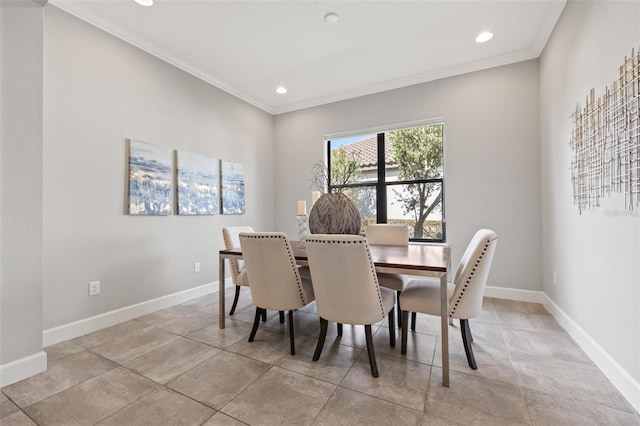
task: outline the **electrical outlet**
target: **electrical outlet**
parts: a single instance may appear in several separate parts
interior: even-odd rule
[[[194,265],[194,272],[198,273],[199,271],[200,273],[200,262],[195,262]]]
[[[553,274],[553,281],[554,285],[558,285],[557,277],[557,273],[554,269]]]
[[[93,281],[89,283],[89,296],[92,296],[99,295],[101,291],[100,288],[100,281]]]

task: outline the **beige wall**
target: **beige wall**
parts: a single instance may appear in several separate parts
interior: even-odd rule
[[[0,158],[0,386],[13,380],[15,371],[33,374],[46,369],[46,356],[42,350],[42,237],[43,233],[42,216],[43,175],[42,170],[43,153],[42,86],[43,63],[42,52],[43,34],[42,30],[43,8],[32,1],[16,2],[2,1],[0,5],[0,76],[0,121],[1,133]],[[5,368],[8,364],[18,362],[27,360],[10,372]]]
[[[640,47],[640,1],[609,1],[587,2],[569,1],[540,59],[541,89],[541,140],[543,208],[543,271],[544,291],[594,342],[604,353],[596,354],[606,360],[609,355],[620,370],[607,372],[629,382],[627,374],[635,380],[636,408],[640,406],[640,283],[640,224],[639,205],[633,212],[625,211],[623,197],[616,195],[602,199],[602,207],[580,214],[572,199],[569,138],[572,124],[570,115],[579,101],[581,106],[592,87],[600,97],[616,77],[624,58]],[[553,282],[553,270],[557,273],[557,286]]]
[[[44,45],[44,239],[44,330],[216,281],[218,277],[217,251],[223,247],[221,228],[226,225],[247,224],[264,230],[273,228],[273,120],[272,116],[49,5],[45,8]],[[132,138],[176,150],[182,150],[244,164],[246,184],[246,215],[137,217],[124,214],[126,187],[126,138]],[[88,281],[101,280],[102,295],[88,297]],[[201,262],[201,273],[193,273],[194,261]]]
[[[458,262],[475,231],[483,227],[495,229],[500,239],[488,285],[540,292],[542,288],[541,264],[540,181],[538,99],[538,61],[533,60],[515,64],[284,114],[276,116],[275,145],[276,228],[295,236],[296,199],[305,199],[310,203],[309,177],[312,165],[324,156],[323,135],[441,117],[445,119],[445,201],[447,228],[447,242],[452,244],[454,264]]]

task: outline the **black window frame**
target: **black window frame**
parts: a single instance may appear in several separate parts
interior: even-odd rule
[[[385,152],[385,133],[400,129],[389,130],[376,132],[377,138],[377,182],[368,182],[331,185],[331,139],[326,139],[327,171],[327,187],[329,192],[333,192],[333,189],[348,188],[368,188],[375,187],[376,195],[376,223],[387,223],[388,219],[387,214],[387,189],[392,186],[423,183],[440,183],[442,190],[441,202],[442,224],[442,239],[414,238],[410,238],[410,242],[442,243],[446,242],[445,196],[444,167],[441,178],[422,179],[410,180],[402,180],[387,182],[386,177]],[[433,125],[442,125],[443,141],[444,145],[444,123],[434,123],[424,124],[424,126]],[[443,166],[444,164],[444,146],[443,147]]]

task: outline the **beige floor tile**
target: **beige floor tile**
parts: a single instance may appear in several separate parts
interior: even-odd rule
[[[521,352],[511,351],[510,354],[514,368],[521,386],[544,394],[555,395],[562,398],[570,398],[598,404],[625,411],[633,411],[628,402],[622,397],[599,369],[593,365],[563,360],[548,356],[529,354]]]
[[[441,330],[440,317],[431,315],[418,313],[416,316],[416,324],[415,331],[413,331],[409,328],[408,332],[412,333],[429,334],[427,335],[437,336],[441,334],[440,332]],[[409,324],[411,324],[411,315],[409,315]]]
[[[21,411],[18,411],[1,419],[0,424],[3,426],[32,426],[36,425],[26,414]]]
[[[425,413],[422,419],[421,426],[467,426],[467,424],[458,423],[453,421],[449,419],[444,419],[440,417],[426,413]]]
[[[193,312],[192,308],[182,305],[178,305],[166,309],[160,310],[134,319],[138,322],[148,327],[152,326],[156,327],[160,326],[169,321],[177,319]]]
[[[567,361],[580,362],[589,364],[593,364],[584,353],[565,331],[561,330],[531,330],[503,329],[503,334],[509,350],[534,354],[549,356]]]
[[[225,329],[220,329],[217,323],[192,333],[188,337],[191,339],[219,348],[224,349],[243,339],[248,339],[251,329],[251,325],[245,322],[232,319],[227,319],[225,323]]]
[[[121,364],[125,363],[173,341],[180,337],[159,328],[150,327],[131,333],[129,333],[124,336],[94,347],[90,350],[113,361]]]
[[[498,299],[494,299],[494,305],[499,323],[505,329],[547,330],[563,330],[555,320],[541,304]]]
[[[164,384],[184,373],[219,352],[220,349],[184,338],[180,338],[176,340],[137,358],[124,365],[128,368],[142,375],[159,383]]]
[[[248,386],[261,376],[269,369],[270,365],[238,355],[227,352],[220,352],[179,377],[168,383],[167,386],[187,396],[214,408],[219,409],[229,402]]]
[[[325,343],[321,356],[318,361],[313,361],[313,355],[315,351],[317,340],[309,339],[303,343],[296,345],[296,355],[288,355],[279,362],[278,366],[304,375],[338,385],[347,373],[352,367],[363,349],[353,347],[339,344],[335,342],[331,343]]]
[[[38,424],[71,426],[72,425],[91,425],[115,413],[153,390],[159,385],[126,369],[119,367],[95,377],[72,388],[57,394],[45,400],[29,406],[25,410]]]
[[[218,412],[205,423],[204,422],[203,426],[243,426],[247,424],[231,417],[223,413]]]
[[[312,425],[323,426],[347,426],[366,425],[370,426],[407,425],[419,425],[422,417],[422,410],[417,411],[344,388],[338,388],[322,409],[314,421]]]
[[[277,367],[272,367],[270,370],[248,387],[227,405],[221,409],[222,412],[251,425],[274,425],[279,424],[306,425],[310,424],[335,390],[337,386]]]
[[[243,355],[253,359],[273,365],[276,364],[285,357],[290,354],[290,340],[288,330],[278,331],[264,327],[259,327],[253,342],[248,342],[248,339],[243,339],[231,346],[227,348],[227,351]],[[312,339],[302,336],[295,336],[295,346],[307,344]]]
[[[516,373],[511,362],[510,355],[504,344],[496,346],[496,345],[480,342],[476,340],[472,343],[472,347],[477,366],[477,370],[472,370],[468,363],[461,336],[457,339],[450,339],[449,344],[449,354],[450,370],[454,370],[479,377],[483,377],[514,384],[518,383]],[[438,337],[433,365],[435,366],[442,367],[442,352],[441,339]]]
[[[433,366],[425,410],[426,415],[438,417],[465,425],[503,425],[507,426],[524,425],[530,425],[531,423],[524,400],[517,385],[492,380],[452,371],[450,375],[450,387],[442,387],[442,369]]]
[[[5,417],[20,410],[4,393],[0,393],[0,419]]]
[[[378,379],[372,376],[367,352],[365,349],[353,367],[342,381],[341,386],[347,388],[419,411],[423,409],[429,383],[429,378],[431,366],[391,356],[376,354],[376,358],[379,375]]]
[[[129,332],[133,333],[146,327],[144,324],[132,320],[94,332],[74,339],[71,341],[86,348],[91,348],[103,344],[116,338],[121,338]]]
[[[85,348],[71,341],[65,341],[54,345],[49,346],[44,348],[44,350],[47,354],[47,362],[50,363],[55,362],[70,355],[76,354],[85,350]]]
[[[69,356],[57,362],[51,363],[46,371],[27,379],[3,388],[3,392],[19,406],[23,408],[42,400],[91,378],[101,374],[116,367],[114,363],[104,358],[88,352],[84,351],[75,355]]]
[[[136,401],[122,410],[97,424],[103,426],[165,425],[182,426],[200,425],[214,414],[215,410],[186,397],[166,389],[160,388]]]
[[[396,329],[396,347],[391,347],[389,343],[389,329],[381,326],[373,337],[374,346],[377,354],[381,354],[398,357],[404,359],[431,365],[433,362],[433,358],[435,351],[435,344],[439,341],[435,335],[424,334],[408,331],[407,340],[407,355],[401,355],[401,347],[402,329]]]
[[[636,413],[618,410],[590,402],[579,401],[557,395],[548,395],[524,389],[523,393],[534,424],[551,426],[560,425],[573,426],[626,425],[640,425],[640,416]]]
[[[168,321],[158,326],[160,328],[177,335],[186,336],[192,333],[217,322],[217,318],[214,318],[214,316],[205,314],[200,312],[196,312],[194,313]]]

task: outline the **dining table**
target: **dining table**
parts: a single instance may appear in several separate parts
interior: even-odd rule
[[[442,383],[445,388],[449,386],[448,304],[447,279],[450,267],[450,246],[446,244],[433,244],[412,243],[402,246],[392,245],[381,245],[369,244],[371,256],[377,272],[401,274],[423,277],[430,277],[439,279],[440,283],[442,371]],[[242,259],[242,252],[241,247],[230,249],[219,250],[219,329],[225,329],[225,259]],[[294,240],[290,240],[296,261],[299,265],[308,266],[308,256],[304,244]]]

